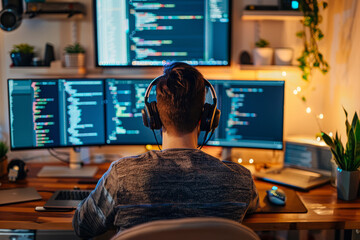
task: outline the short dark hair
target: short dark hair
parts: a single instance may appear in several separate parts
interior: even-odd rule
[[[164,67],[164,73],[157,84],[156,90],[157,96],[157,106],[160,118],[163,125],[167,131],[173,134],[184,134],[192,132],[199,123],[203,109],[205,98],[205,84],[203,75],[194,67],[188,64],[181,62],[176,62]]]

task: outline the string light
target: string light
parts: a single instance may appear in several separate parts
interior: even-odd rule
[[[323,119],[324,117],[324,115],[322,113],[318,115],[319,119]]]
[[[299,92],[301,91],[301,87],[298,86],[296,90]]]
[[[296,90],[293,91],[294,95],[297,95],[298,91]]]
[[[249,159],[249,163],[251,164],[255,161],[252,159],[253,158]]]
[[[287,74],[284,70],[282,73],[283,78],[284,76],[285,78]]]
[[[242,163],[242,158],[238,158],[238,163]]]
[[[321,140],[321,138],[319,137],[317,137],[317,141],[320,142]]]
[[[309,115],[311,113],[311,109],[312,108],[308,107],[307,106],[306,111]]]
[[[330,137],[333,137],[333,133],[331,131],[329,134]]]

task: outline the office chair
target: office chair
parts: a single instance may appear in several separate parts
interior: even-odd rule
[[[112,240],[190,240],[199,240],[203,239],[210,240],[260,240],[257,234],[249,228],[237,222],[223,218],[211,217],[206,217],[202,218],[187,218],[168,220],[162,220],[154,221],[142,224],[126,230],[119,233],[112,238]]]

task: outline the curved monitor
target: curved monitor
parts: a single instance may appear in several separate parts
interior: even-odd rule
[[[217,66],[230,65],[230,13],[231,9],[229,0],[193,0],[189,1],[149,0],[94,0],[94,13],[96,65],[102,67],[150,66],[162,66],[169,62],[178,61],[186,62],[192,65]]]
[[[10,128],[11,146],[12,150],[79,146],[120,145],[135,145],[156,144],[153,132],[143,125],[141,110],[144,106],[144,95],[147,88],[152,79],[120,79],[111,78],[107,79],[8,79]],[[220,123],[207,145],[215,146],[273,149],[283,149],[284,82],[285,81],[255,81],[233,80],[209,80],[217,92],[218,102],[218,107],[221,111]],[[155,89],[153,87],[149,101],[156,101]],[[206,95],[206,102],[212,102],[211,95],[208,91]],[[157,138],[161,144],[161,136],[160,131],[156,131]],[[199,138],[199,144],[202,144],[203,138],[202,133]]]

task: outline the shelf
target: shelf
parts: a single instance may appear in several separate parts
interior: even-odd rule
[[[268,71],[295,71],[299,70],[299,67],[294,65],[265,65],[261,66],[249,65],[240,65],[240,70],[248,70],[259,71],[263,70]]]
[[[41,67],[11,67],[10,70],[10,74],[13,75],[17,74],[30,75],[37,75],[56,76],[82,76],[86,74],[86,69],[84,68],[61,68]]]
[[[85,5],[81,3],[75,2],[27,2],[26,7],[25,16],[30,19],[35,18],[43,18],[49,20],[58,20],[71,19],[73,20],[82,19],[86,13]]]
[[[303,19],[303,15],[301,12],[297,11],[279,11],[281,10],[274,11],[270,11],[250,10],[243,10],[242,20],[293,20],[295,21]]]

